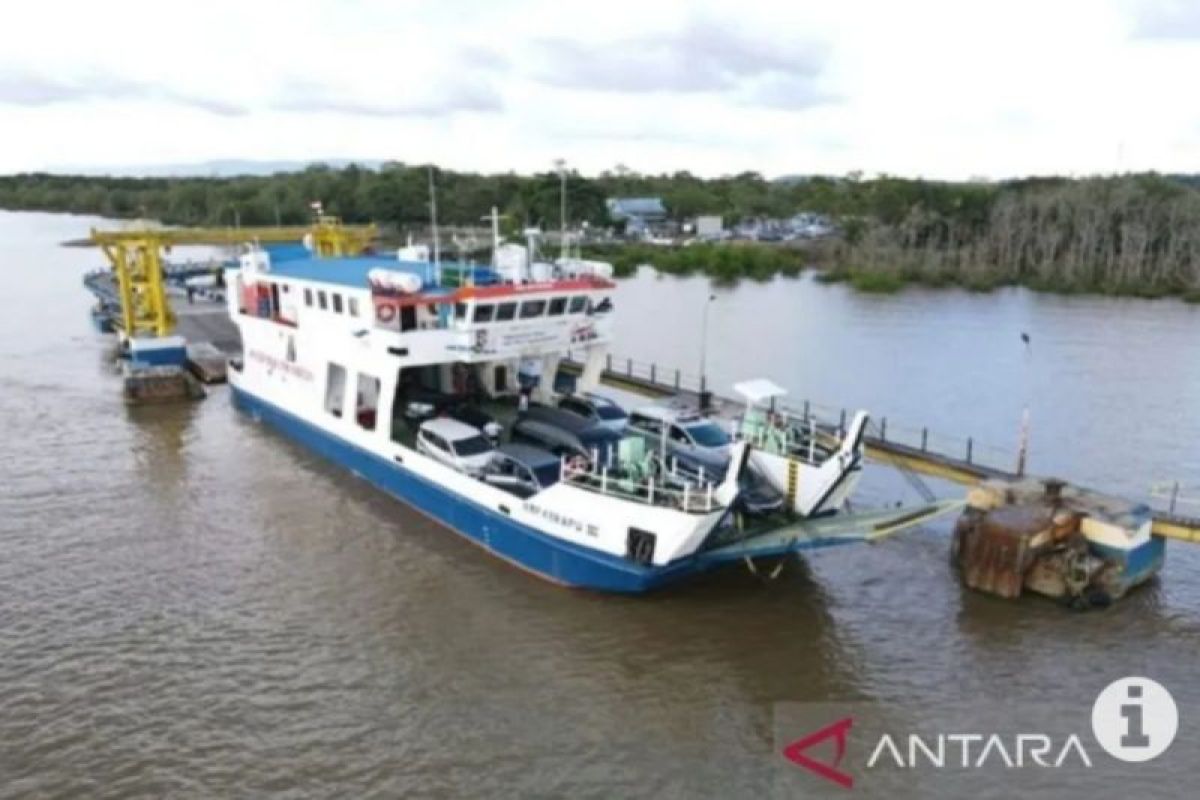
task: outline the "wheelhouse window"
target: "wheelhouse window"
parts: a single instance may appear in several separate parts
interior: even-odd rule
[[[325,291],[319,290],[317,295],[318,299],[318,305],[321,310],[327,310],[328,306],[327,296]]]
[[[455,304],[454,313],[455,320],[466,320],[468,316],[468,304],[460,302]]]
[[[565,313],[567,305],[567,297],[557,297],[549,300],[548,315],[551,316],[558,316]]]
[[[582,312],[586,308],[587,298],[583,295],[577,295],[572,297],[571,298],[569,304],[569,313],[573,314]]]
[[[529,319],[538,317],[543,315],[547,304],[545,300],[532,300],[523,302],[520,312],[520,319]]]
[[[347,373],[345,368],[338,364],[330,362],[328,366],[324,406],[327,412],[336,417],[341,417],[343,413],[343,407],[347,381]]]
[[[304,302],[306,306],[311,307],[313,304],[313,297],[312,290],[308,288],[304,288]]]
[[[493,320],[496,308],[493,304],[484,304],[475,306],[474,317],[474,322],[479,323],[487,323]]]
[[[509,303],[503,303],[497,306],[496,313],[496,321],[501,322],[511,321],[515,317],[517,305],[514,301]]]
[[[339,314],[343,312],[343,301],[341,293],[332,293],[332,307],[334,312]]]

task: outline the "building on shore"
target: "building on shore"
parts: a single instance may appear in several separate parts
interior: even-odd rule
[[[668,213],[661,199],[657,197],[634,197],[632,198],[607,198],[606,203],[609,215],[615,222],[624,224],[624,229],[627,236],[648,236],[667,222]]]

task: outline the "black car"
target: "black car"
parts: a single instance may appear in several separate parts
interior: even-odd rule
[[[512,435],[514,440],[533,444],[546,449],[558,456],[567,455],[577,455],[602,464],[612,463],[616,458],[617,446],[621,438],[619,434],[602,425],[565,410],[543,406],[532,406],[512,425]]]

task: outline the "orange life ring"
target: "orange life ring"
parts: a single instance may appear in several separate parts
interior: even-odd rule
[[[376,317],[378,322],[385,323],[389,323],[395,319],[396,313],[396,306],[391,303],[378,303],[376,306]]]

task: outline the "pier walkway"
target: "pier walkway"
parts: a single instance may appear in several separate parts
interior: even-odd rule
[[[901,427],[881,418],[872,423],[864,440],[868,457],[877,462],[898,469],[927,500],[928,489],[912,476],[921,475],[970,486],[992,478],[1012,480],[1019,477],[1012,467],[1016,461],[1015,453],[982,444],[972,438],[958,439],[939,434],[926,427]],[[713,394],[705,377],[657,364],[610,355],[602,379],[605,384],[656,399],[676,398],[684,404],[699,406],[701,394],[709,394],[709,406],[726,417],[741,410],[742,402]],[[1166,538],[1200,544],[1200,517],[1181,513],[1190,500],[1181,499],[1177,487],[1158,487],[1146,498],[1153,510],[1153,533]],[[817,427],[832,437],[844,430],[848,419],[848,410],[819,405],[808,400],[777,406],[777,410],[799,419],[813,420]],[[568,355],[563,369],[577,373],[581,368],[581,363]],[[1162,507],[1167,497],[1172,501],[1169,508]],[[1200,501],[1195,507],[1200,513]]]

